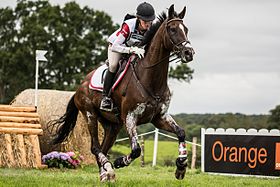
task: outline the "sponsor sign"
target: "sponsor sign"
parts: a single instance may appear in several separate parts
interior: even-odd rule
[[[213,129],[202,129],[202,138],[201,136],[202,144],[202,170],[206,172],[221,173],[243,174],[271,176],[280,176],[280,134],[279,130],[274,130],[270,131],[263,129],[260,131],[253,129],[248,130],[242,129],[235,130],[231,129],[226,130],[222,129],[215,130]]]

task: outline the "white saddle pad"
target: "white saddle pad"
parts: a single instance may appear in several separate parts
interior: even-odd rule
[[[108,71],[108,66],[105,64],[103,65],[98,68],[97,69],[92,76],[91,79],[89,86],[89,88],[94,90],[103,91],[103,87],[104,77],[106,73],[107,69]]]

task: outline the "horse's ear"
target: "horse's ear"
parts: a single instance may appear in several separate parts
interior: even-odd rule
[[[186,5],[183,10],[179,13],[178,17],[181,19],[183,19],[186,13]]]
[[[174,4],[172,4],[169,9],[168,12],[168,17],[169,19],[174,17]]]

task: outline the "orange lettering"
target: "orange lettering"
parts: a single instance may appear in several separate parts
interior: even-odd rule
[[[212,149],[212,156],[214,160],[218,162],[219,161],[222,159],[223,155],[223,146],[221,142],[220,141],[216,141],[213,146]],[[217,144],[220,146],[221,152],[219,158],[216,157],[215,152],[215,148]]]
[[[229,161],[232,162],[238,162],[237,155],[237,148],[236,147],[232,147],[231,149],[230,147],[230,151],[231,153],[229,155]]]
[[[250,148],[248,152],[248,159],[250,163],[248,163],[248,166],[251,168],[255,168],[256,167],[257,157],[257,149],[255,148]],[[252,155],[251,154],[253,150],[253,156],[254,156],[252,160]]]
[[[260,148],[258,151],[258,148],[252,147],[249,150],[245,147],[239,147],[239,148],[234,146],[230,147],[224,147],[221,141],[215,141],[212,147],[212,157],[214,161],[218,162],[222,160],[225,162],[238,162],[240,163],[245,162],[251,168],[255,168],[258,162],[263,165],[267,160],[267,150],[264,148]],[[219,154],[217,154],[217,150],[221,150]],[[279,151],[280,149],[280,142],[279,144]],[[279,167],[280,169],[280,163],[278,163]]]
[[[229,147],[225,147],[224,150],[224,161],[228,160],[227,159],[227,152],[229,149]]]
[[[266,156],[267,158],[267,153],[266,149],[262,148],[259,150],[258,159],[258,161],[262,164],[264,164],[267,160]],[[264,157],[264,159],[261,158]]]
[[[242,161],[241,155],[242,157],[242,150],[244,153],[244,162],[247,162],[247,149],[244,147],[240,148],[239,149],[239,162],[243,162]]]

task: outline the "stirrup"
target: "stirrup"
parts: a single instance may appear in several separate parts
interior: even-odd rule
[[[100,109],[105,111],[110,112],[113,110],[113,104],[112,99],[108,97],[105,97],[101,100]]]

